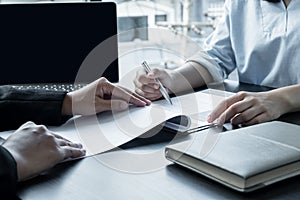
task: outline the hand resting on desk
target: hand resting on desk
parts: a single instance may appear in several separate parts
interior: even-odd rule
[[[45,126],[41,125],[37,125],[32,122],[28,122],[24,124],[17,130],[3,143],[3,147],[5,147],[11,154],[15,160],[17,164],[17,168],[18,180],[21,181],[33,177],[50,168],[65,159],[72,158],[80,157],[85,155],[85,150],[83,149],[81,144],[73,143],[66,139],[49,131]]]
[[[252,93],[248,92],[240,92],[233,96],[221,102],[213,111],[208,118],[208,122],[213,122],[216,120],[220,125],[228,121],[235,125],[251,125],[273,120],[277,118],[286,113],[298,111],[300,110],[300,92],[300,85],[294,85],[292,86],[284,87],[265,92]]]

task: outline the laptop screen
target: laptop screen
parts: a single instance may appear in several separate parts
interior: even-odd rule
[[[77,74],[82,63],[90,52],[99,44],[112,36],[117,35],[117,23],[116,4],[112,2],[84,2],[76,3],[44,3],[22,4],[4,4],[0,5],[0,64],[1,68],[0,79],[0,84],[45,83],[73,83],[76,79]],[[109,53],[114,55],[115,60],[106,66],[98,65],[96,72],[85,75],[85,82],[90,82],[104,75],[110,82],[116,82],[119,80],[117,55],[118,57],[117,40],[115,38]]]

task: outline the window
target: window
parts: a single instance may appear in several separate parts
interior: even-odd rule
[[[121,33],[119,38],[119,42],[127,42],[132,41],[136,39],[144,40],[148,40],[148,33],[146,27],[148,27],[148,16],[130,16],[126,17],[118,17],[118,29],[119,33]]]

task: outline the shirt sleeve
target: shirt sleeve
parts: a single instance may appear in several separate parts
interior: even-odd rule
[[[17,171],[17,166],[15,161],[11,154],[3,147],[0,144],[0,181],[1,197],[6,197],[3,199],[16,199],[16,188],[18,180]]]
[[[66,92],[62,91],[35,90],[21,90],[14,88],[10,86],[0,86],[0,131],[12,129],[17,129],[19,126],[28,121],[32,121],[37,124],[54,125],[59,125],[65,121],[61,114],[62,105]]]
[[[205,41],[203,46],[204,50],[199,53],[200,54],[194,56],[189,59],[189,61],[193,61],[198,63],[207,68],[207,69],[211,74],[215,80],[226,79],[230,73],[234,70],[236,65],[234,52],[232,48],[231,42],[230,31],[231,23],[230,19],[231,13],[231,0],[226,0],[224,7],[224,11],[223,15],[218,24],[216,28],[208,37]]]

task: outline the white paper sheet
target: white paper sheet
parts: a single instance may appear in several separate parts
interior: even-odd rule
[[[194,93],[172,98],[173,105],[170,105],[166,100],[162,100],[154,102],[149,106],[143,107],[136,107],[132,106],[126,111],[114,113],[112,112],[107,112],[101,113],[95,116],[76,116],[61,126],[57,127],[48,127],[49,129],[74,142],[78,142],[82,143],[87,152],[86,156],[97,154],[110,150],[123,144],[139,136],[167,120],[179,115],[191,115],[196,116],[195,114],[209,111],[214,107],[211,102],[218,102],[223,99],[218,96],[200,92]],[[6,138],[14,131],[0,132],[1,137]],[[204,122],[200,120],[198,125],[202,125]],[[193,126],[197,126],[197,124],[193,124]]]

